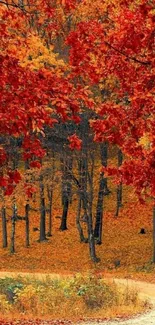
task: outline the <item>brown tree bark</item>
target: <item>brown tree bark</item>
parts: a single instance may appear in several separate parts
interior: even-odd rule
[[[17,208],[15,203],[13,206],[13,214],[11,218],[12,225],[11,230],[11,239],[10,250],[11,254],[14,254],[15,252],[15,230],[17,215]]]
[[[29,233],[30,235],[29,222],[29,213],[30,207],[28,203],[27,203],[25,207],[25,226],[26,240],[26,247],[29,247],[30,245],[30,240]]]
[[[6,248],[8,246],[7,235],[7,229],[6,214],[6,208],[3,206],[1,210],[2,220],[2,228],[3,244],[3,248]]]

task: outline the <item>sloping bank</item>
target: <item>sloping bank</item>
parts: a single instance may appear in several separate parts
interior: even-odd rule
[[[123,325],[155,325],[155,284],[148,283],[140,281],[137,281],[129,279],[116,279],[111,278],[110,280],[108,277],[108,281],[113,281],[117,284],[121,285],[122,286],[127,286],[130,288],[136,289],[139,293],[139,297],[143,299],[148,299],[151,304],[153,305],[153,309],[145,314],[136,317],[129,320],[123,320],[125,321],[120,320],[97,322],[93,321],[83,322],[79,323],[82,325],[99,325],[97,324],[104,325],[118,325],[116,324]],[[61,275],[53,273],[47,274],[37,273],[15,272],[0,272],[0,278],[11,277],[15,277],[19,276],[24,277],[30,277],[42,280],[46,279],[47,276],[51,278],[56,278],[69,277],[73,275],[74,274],[67,274]],[[42,320],[41,325],[45,325],[50,323]]]
[[[129,288],[132,288],[136,289],[139,293],[139,297],[142,299],[148,299],[149,302],[153,305],[153,309],[145,314],[136,317],[128,320],[124,321],[117,320],[113,321],[94,322],[89,322],[81,323],[81,325],[100,325],[118,325],[155,325],[155,284],[148,283],[140,281],[138,281],[127,279],[113,279],[116,283],[117,284],[125,286],[129,286]]]

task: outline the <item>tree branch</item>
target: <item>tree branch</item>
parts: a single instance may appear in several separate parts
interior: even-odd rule
[[[108,42],[106,40],[105,43],[106,45],[114,50],[124,56],[130,60],[131,60],[137,63],[144,65],[151,65],[151,61],[145,61],[145,62],[135,58],[136,57],[131,56],[133,57],[128,56],[127,54],[116,48]]]
[[[23,10],[27,13],[31,13],[27,11],[26,12],[25,7],[30,7],[28,8],[32,7],[36,7],[36,5],[28,5],[30,4],[26,5],[27,4],[22,5],[22,6],[15,3],[14,2],[13,0],[11,3],[9,3],[6,1],[0,0],[0,4],[2,4],[8,7],[9,8],[10,7],[17,8]]]

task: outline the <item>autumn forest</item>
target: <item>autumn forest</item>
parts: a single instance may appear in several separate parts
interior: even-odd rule
[[[95,0],[0,0],[0,239],[0,273],[10,272],[19,273],[58,274],[63,277],[75,275],[74,281],[64,279],[56,284],[49,279],[50,286],[26,280],[8,278],[4,284],[0,275],[0,317],[7,314],[9,319],[17,314],[43,317],[50,315],[51,319],[59,318],[69,322],[65,312],[71,302],[65,299],[71,297],[73,306],[68,314],[69,319],[81,317],[103,317],[103,308],[107,318],[122,316],[144,311],[146,304],[139,304],[134,292],[122,294],[111,284],[102,284],[102,277],[131,277],[136,280],[143,280],[154,283],[155,259],[155,5],[153,0]],[[76,312],[77,297],[80,306]],[[59,310],[59,299],[63,310]],[[13,293],[8,296],[8,289]],[[48,304],[52,300],[54,305]]]

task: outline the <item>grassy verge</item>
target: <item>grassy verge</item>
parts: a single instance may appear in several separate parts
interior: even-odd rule
[[[18,314],[18,318],[27,317],[33,318],[68,319],[76,320],[80,318],[82,319],[91,318],[113,318],[130,316],[144,311],[148,306],[147,302],[141,302],[138,296],[138,292],[127,287],[125,289],[119,288],[115,283],[107,283],[101,278],[91,275],[83,276],[79,274],[71,278],[63,279],[51,279],[47,277],[46,280],[39,280],[19,277],[15,279],[10,278],[0,279],[0,315],[9,318],[15,318]]]

